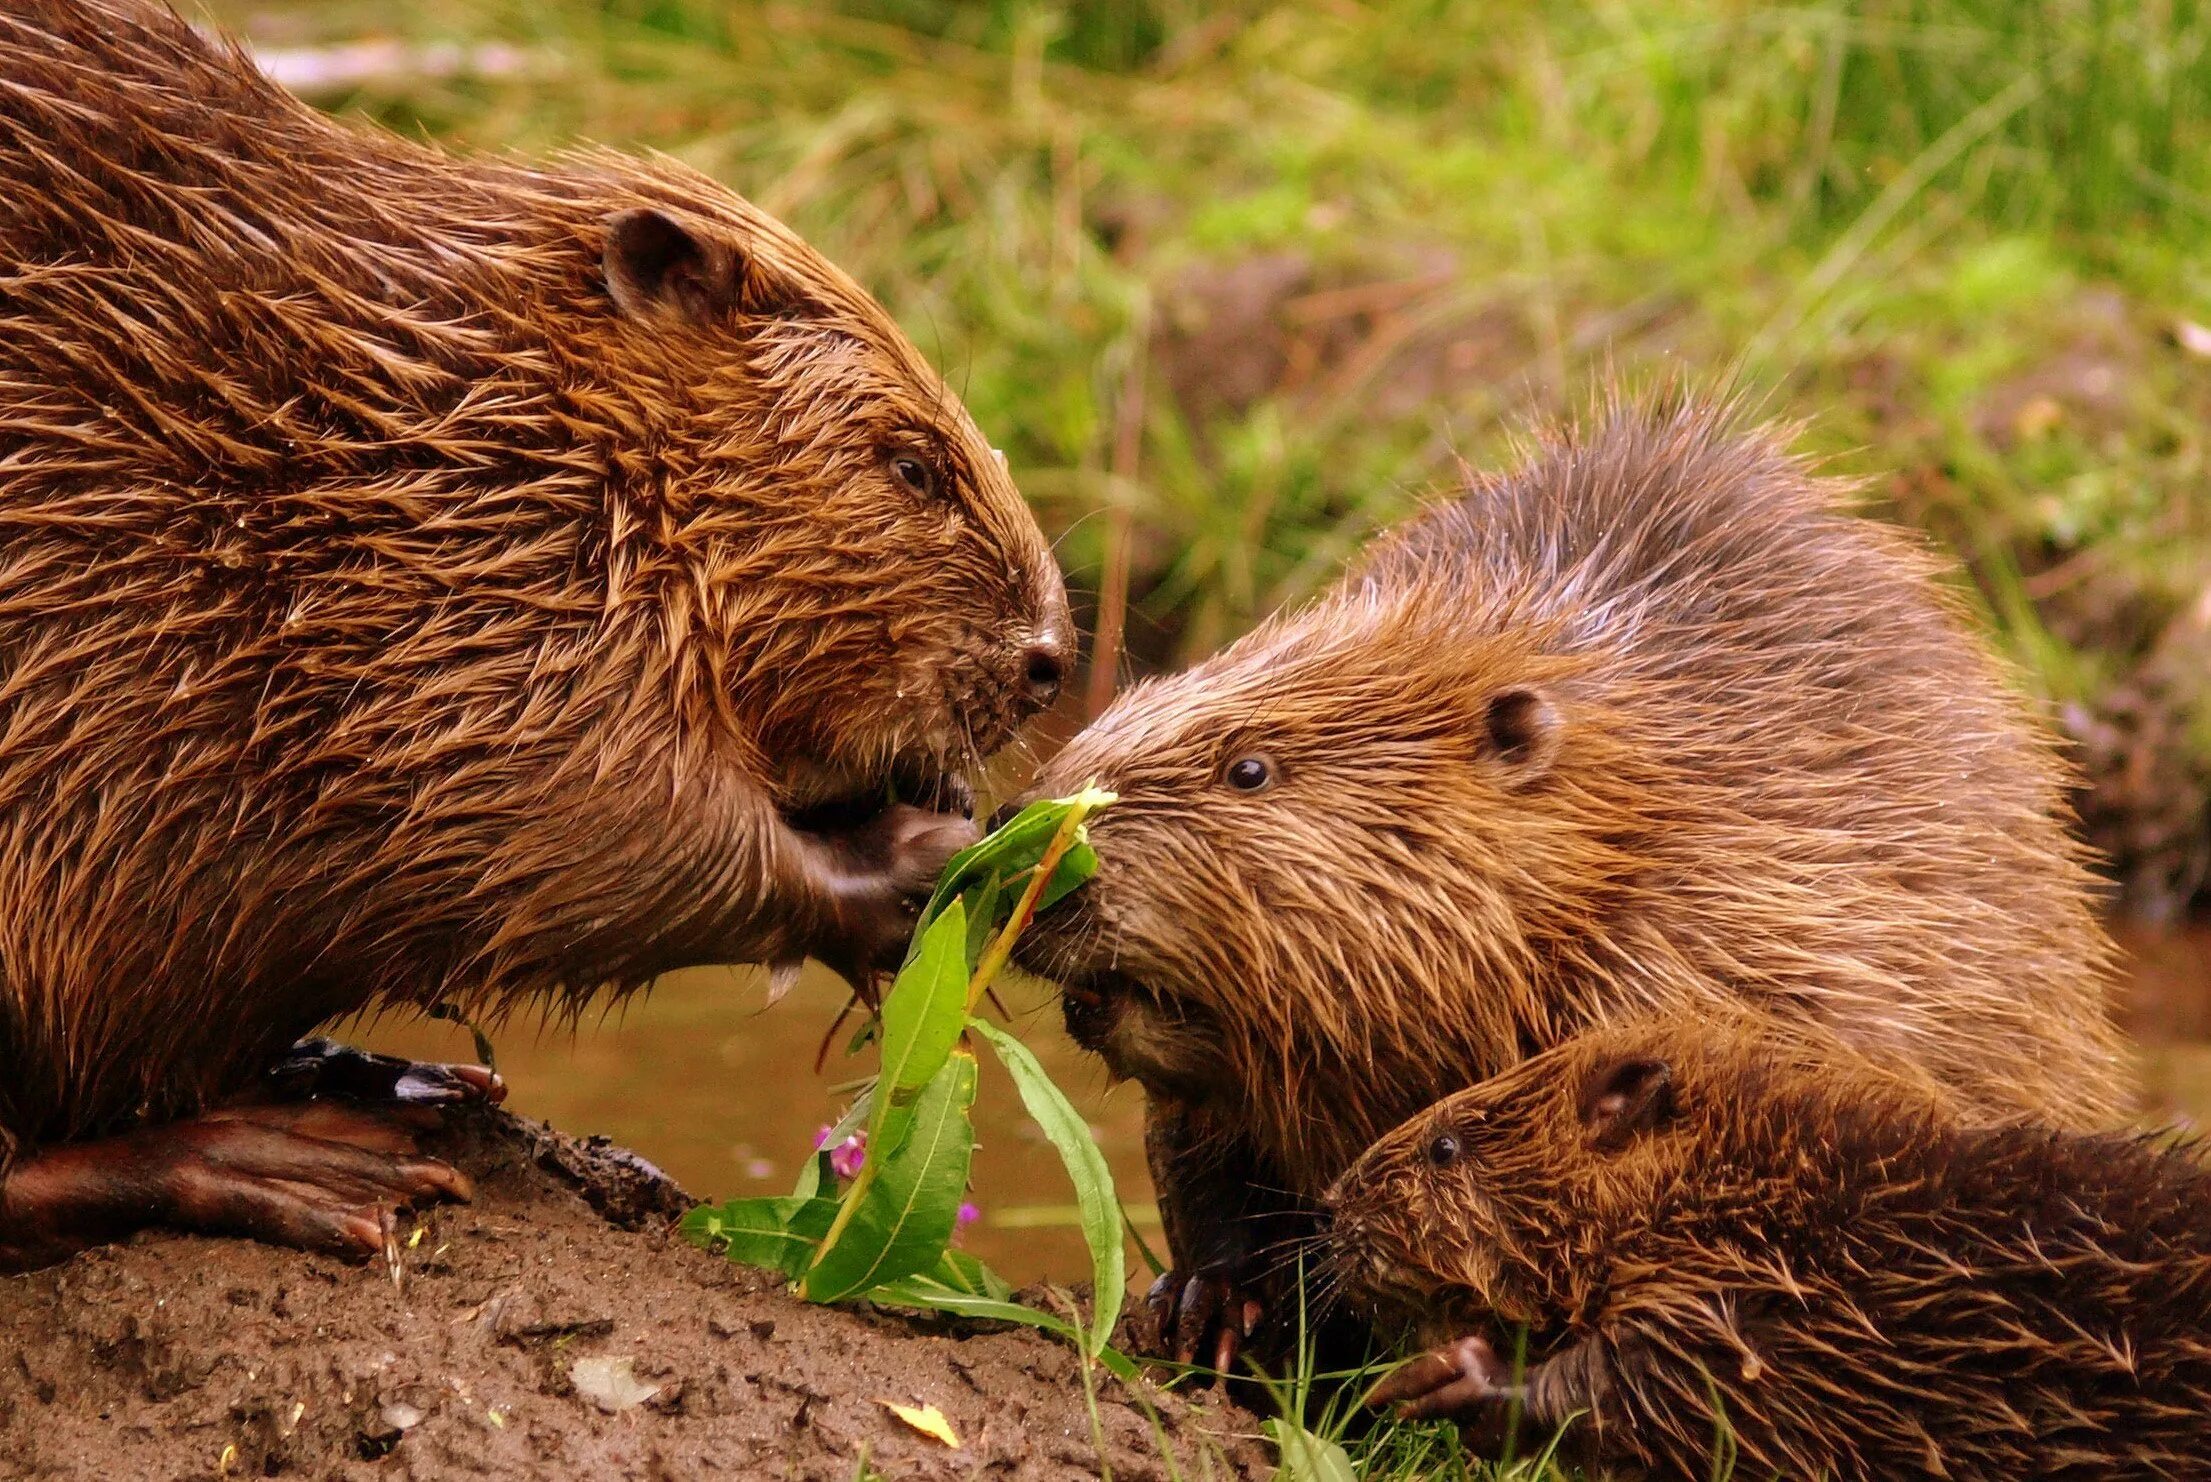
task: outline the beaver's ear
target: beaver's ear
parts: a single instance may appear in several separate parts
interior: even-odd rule
[[[735,246],[694,229],[659,209],[641,208],[619,212],[606,219],[602,265],[609,293],[622,313],[639,318],[673,317],[704,325],[727,313],[745,308],[747,267]]]
[[[1586,1084],[1579,1111],[1594,1148],[1613,1151],[1669,1120],[1675,1112],[1672,1071],[1665,1061],[1647,1057],[1633,1057],[1602,1064]]]
[[[1492,694],[1483,709],[1481,743],[1484,754],[1495,759],[1514,782],[1530,782],[1546,774],[1557,760],[1563,735],[1563,720],[1549,696],[1535,688],[1517,686]]]

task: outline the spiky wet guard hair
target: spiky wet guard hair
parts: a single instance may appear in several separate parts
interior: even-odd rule
[[[1441,1103],[1385,1137],[1340,1180],[1337,1254],[1356,1291],[1370,1271],[1426,1313],[1432,1337],[1501,1322],[1535,1330],[1533,1401],[1545,1425],[1586,1410],[1580,1429],[1602,1460],[1666,1476],[1706,1476],[1718,1436],[1731,1436],[1740,1474],[1841,1478],[2196,1477],[2211,1467],[2211,1177],[2197,1149],[2120,1133],[2079,1136],[2031,1124],[1968,1127],[1930,1087],[1772,1024],[1722,1014],[1593,1032]],[[1667,1099],[1635,1136],[1593,1145],[1588,1093],[1627,1066],[1664,1067]],[[1431,1149],[1440,1135],[1455,1138],[1453,1162],[1438,1168]]]
[[[136,0],[27,0],[0,12],[0,1141],[62,1137],[191,1108],[322,1017],[376,1001],[621,987],[718,943],[715,913],[760,868],[743,843],[769,802],[789,808],[881,782],[893,768],[952,769],[999,745],[1017,718],[1018,656],[1065,604],[1035,521],[963,411],[874,301],[774,220],[676,164],[586,152],[548,166],[448,157],[384,133],[335,125],[262,78],[241,53]],[[927,471],[902,488],[895,456]]]
[[[1549,432],[1512,474],[1471,477],[1463,494],[1387,535],[1338,587],[1187,671],[1132,689],[1052,762],[1042,792],[1095,777],[1122,800],[1092,827],[1100,875],[1034,933],[1031,964],[1075,986],[1107,984],[1121,1008],[1105,1051],[1162,1095],[1198,1104],[1211,1128],[1244,1139],[1291,1190],[1314,1196],[1367,1142],[1416,1108],[1597,1022],[1681,1004],[1764,1004],[1921,1067],[1974,1107],[2096,1123],[2121,1107],[2121,1055],[2103,1003],[2111,956],[2067,822],[2066,769],[1919,541],[1848,511],[1847,489],[1814,475],[1726,406],[1675,395],[1603,405],[1579,428]],[[1271,787],[1239,792],[1225,768],[1250,754],[1274,769]]]

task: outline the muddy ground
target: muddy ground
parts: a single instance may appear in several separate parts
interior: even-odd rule
[[[850,1482],[867,1466],[887,1478],[1095,1478],[1167,1478],[1162,1446],[1173,1446],[1183,1477],[1261,1477],[1272,1472],[1252,1414],[1146,1388],[1138,1397],[1099,1372],[1095,1428],[1073,1350],[1038,1334],[802,1304],[771,1278],[705,1255],[668,1234],[683,1198],[673,1185],[601,1144],[579,1144],[502,1113],[480,1112],[446,1133],[438,1149],[478,1180],[475,1204],[439,1212],[401,1261],[401,1273],[240,1242],[152,1233],[32,1275],[0,1279],[0,1476],[31,1478],[785,1478]],[[961,1439],[956,1450],[916,1433],[883,1403],[937,1406]]]

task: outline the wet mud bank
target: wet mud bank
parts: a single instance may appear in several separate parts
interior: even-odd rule
[[[694,1251],[668,1233],[686,1198],[655,1171],[602,1142],[579,1143],[502,1112],[467,1116],[437,1146],[478,1181],[473,1205],[437,1211],[401,1253],[397,1272],[240,1242],[154,1234],[0,1283],[0,1476],[34,1478],[544,1478],[781,1477],[849,1482],[869,1469],[888,1477],[1084,1478],[1257,1477],[1271,1472],[1255,1416],[1216,1401],[1128,1389],[1096,1370],[1094,1410],[1075,1353],[1062,1342],[1023,1330],[812,1306],[790,1297],[775,1279]],[[888,1404],[936,1407],[961,1443],[952,1448],[897,1419]]]

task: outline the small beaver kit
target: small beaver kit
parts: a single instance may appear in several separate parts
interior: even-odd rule
[[[1152,1159],[1178,1275],[1159,1294],[1178,1351],[1224,1358],[1262,1298],[1255,1247],[1294,1234],[1297,1215],[1374,1138],[1416,1110],[1599,1022],[1669,1007],[1755,1005],[1923,1069],[1971,1112],[2107,1126],[2125,1105],[2122,1058],[2104,1001],[2111,952],[2068,821],[2066,768],[2009,675],[1945,587],[1941,565],[1907,533],[1849,512],[1845,493],[1717,405],[1666,397],[1609,407],[1381,539],[1337,587],[1186,671],[1132,688],[1052,761],[1037,791],[1050,797],[1093,778],[1121,799],[1090,831],[1101,867],[1089,886],[1022,940],[1026,965],[1061,982],[1070,1031],[1147,1091]]]
[[[324,118],[262,77],[246,57],[145,0],[8,0],[0,26],[0,1270],[154,1221],[354,1250],[377,1248],[396,1202],[466,1193],[456,1171],[413,1155],[421,1115],[380,1115],[362,1100],[492,1095],[487,1072],[421,1070],[317,1052],[271,1067],[312,1026],[371,1007],[577,1008],[685,963],[828,961],[857,979],[903,951],[915,896],[973,835],[963,774],[1054,696],[1073,644],[1061,576],[1003,462],[879,304],[783,226],[716,183],[671,163],[584,152],[549,164],[461,158]]]
[[[1970,1126],[1929,1085],[1748,1016],[1739,1022],[1680,1019],[1585,1034],[1414,1116],[1359,1157],[1328,1195],[1327,1269],[1377,1320],[1407,1319],[1420,1341],[1442,1345],[1391,1374],[1374,1395],[1411,1415],[1455,1417],[1493,1445],[1517,1417],[1537,1446],[1569,1421],[1567,1453],[1637,1476],[1707,1478],[1717,1447],[1736,1456],[1735,1475],[1847,1479],[2211,1477],[2211,1173],[2194,1151],[2123,1133],[2075,1134],[2030,1124]]]

